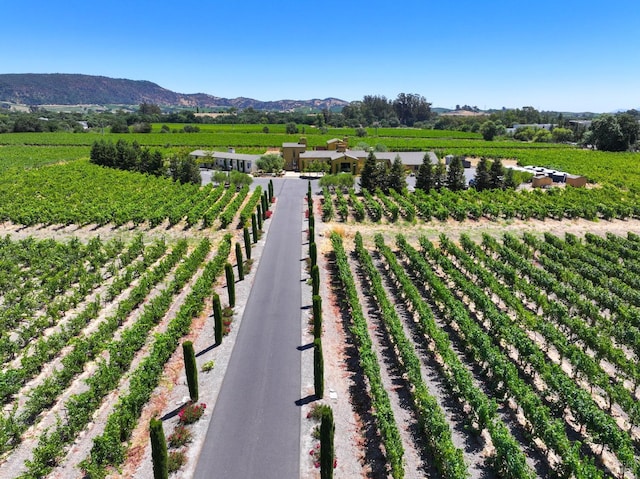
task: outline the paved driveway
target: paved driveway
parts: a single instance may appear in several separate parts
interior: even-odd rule
[[[194,477],[198,479],[222,478],[227,479],[293,479],[299,477],[300,443],[300,411],[296,403],[301,393],[301,354],[299,350],[301,334],[301,237],[303,198],[307,190],[307,181],[296,178],[274,178],[274,190],[278,203],[270,225],[268,237],[258,267],[254,284],[247,303],[237,339],[212,417]]]

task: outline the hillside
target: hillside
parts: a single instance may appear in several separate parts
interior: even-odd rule
[[[301,108],[312,108],[316,109],[342,107],[349,103],[335,98],[304,100],[261,101],[242,97],[232,99],[222,98],[203,93],[189,94],[176,93],[149,81],[140,81],[79,74],[0,74],[0,101],[28,105],[67,105],[90,104],[106,105],[110,104],[129,105],[137,105],[141,103],[151,103],[163,106],[203,108],[230,107],[242,109],[251,107],[258,110],[275,110],[280,111]]]

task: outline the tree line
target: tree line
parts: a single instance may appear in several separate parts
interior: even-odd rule
[[[175,182],[201,184],[201,176],[196,160],[188,155],[181,156],[174,154],[168,161],[168,165],[160,151],[142,147],[136,142],[130,143],[121,139],[114,143],[110,141],[102,140],[95,141],[92,146],[90,154],[90,162],[96,165],[158,176],[164,176],[169,175]]]
[[[141,103],[135,111],[98,112],[90,110],[72,113],[52,112],[34,106],[30,112],[0,111],[0,133],[23,132],[53,132],[58,131],[81,132],[87,127],[91,129],[109,129],[114,133],[150,133],[152,123],[165,123],[161,132],[173,132],[169,124],[184,124],[180,132],[199,132],[198,124],[287,124],[287,133],[296,133],[299,125],[317,127],[319,132],[325,132],[330,127],[355,127],[357,137],[366,135],[365,127],[390,127],[405,126],[417,128],[467,131],[481,134],[489,142],[496,137],[511,138],[522,141],[572,143],[605,151],[637,151],[640,147],[640,112],[631,109],[623,113],[599,115],[590,113],[567,115],[560,112],[540,111],[530,106],[514,109],[488,110],[485,115],[467,117],[437,114],[423,96],[411,93],[400,93],[393,101],[381,95],[367,95],[361,100],[352,102],[340,111],[326,109],[311,115],[304,111],[286,112],[261,111],[250,108],[239,110],[232,108],[223,111],[227,114],[214,117],[196,115],[197,109],[165,112],[157,105]],[[507,129],[517,124],[526,125],[507,135]],[[465,105],[461,109],[479,113],[478,108]],[[535,127],[540,124],[548,124],[549,128]],[[263,133],[269,133],[266,125]]]
[[[512,168],[504,168],[500,159],[490,161],[485,158],[481,158],[476,168],[476,176],[467,184],[464,169],[463,156],[453,156],[447,165],[440,159],[436,164],[432,163],[428,152],[426,153],[416,175],[416,181],[415,188],[427,193],[432,190],[440,190],[444,188],[454,191],[465,190],[469,185],[479,191],[490,189],[515,189],[521,182]],[[387,194],[392,189],[400,193],[406,188],[405,173],[404,167],[398,155],[390,167],[385,161],[378,161],[373,150],[366,159],[361,172],[360,181],[360,187],[374,193],[378,188]]]

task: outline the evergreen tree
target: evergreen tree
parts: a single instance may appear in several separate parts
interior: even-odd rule
[[[311,242],[309,246],[309,254],[311,268],[317,264],[317,247],[315,242]]]
[[[190,183],[201,185],[201,177],[198,165],[193,157],[187,156],[181,158],[177,156],[173,156],[170,160],[170,168],[172,177],[174,181],[178,181],[183,184]]]
[[[257,214],[253,212],[252,217],[252,235],[253,243],[257,243],[259,236],[257,220]]]
[[[400,156],[396,155],[388,176],[385,193],[388,193],[389,189],[393,189],[400,194],[404,189],[406,185],[405,175],[405,171]]]
[[[500,159],[498,158],[493,161],[489,171],[490,179],[490,187],[494,189],[502,189],[504,186],[504,176],[505,172]]]
[[[334,476],[334,462],[335,458],[334,441],[335,427],[332,409],[328,405],[322,412],[320,430],[320,470],[321,468],[320,475],[321,479],[332,479]]]
[[[314,296],[319,295],[320,280],[319,273],[319,268],[317,264],[313,266],[312,266],[311,270],[312,288],[312,293]]]
[[[511,168],[506,168],[505,176],[504,181],[504,188],[507,189],[516,189],[518,185],[515,179],[514,170]]]
[[[138,158],[140,151],[140,145],[136,142],[130,144],[124,140],[121,139],[117,141],[115,146],[116,150],[115,167],[121,169],[131,171],[135,171],[138,166]]]
[[[235,277],[233,271],[232,265],[229,263],[225,263],[225,271],[227,286],[228,293],[229,305],[232,309],[235,305]]]
[[[323,397],[324,387],[324,372],[323,355],[321,339],[317,337],[314,341],[314,390],[316,398],[320,399]]]
[[[242,249],[240,243],[236,243],[235,246],[235,250],[236,260],[238,272],[238,277],[240,281],[244,280],[244,262],[242,253]]]
[[[251,259],[251,242],[250,235],[248,227],[245,226],[243,229],[243,234],[245,253],[247,259]]]
[[[214,323],[215,344],[221,344],[224,332],[223,327],[223,319],[221,303],[220,297],[217,293],[213,293],[212,302],[213,307]]]
[[[447,169],[445,163],[440,159],[435,166],[433,178],[433,186],[438,190],[446,186],[447,173]]]
[[[154,479],[168,479],[168,461],[167,444],[165,438],[162,421],[153,417],[150,421],[150,435],[153,470],[153,475]]]
[[[196,402],[199,396],[198,387],[198,383],[197,368],[193,344],[190,340],[183,343],[183,356],[185,367],[185,372],[191,401]]]
[[[320,296],[317,295],[312,298],[313,323],[314,329],[314,339],[317,339],[321,337],[322,327],[322,301]]]
[[[491,178],[489,172],[489,167],[487,159],[484,157],[482,157],[479,162],[476,169],[476,174],[474,180],[474,186],[476,190],[481,191],[491,188]]]
[[[464,189],[466,185],[466,181],[464,173],[464,167],[461,158],[457,156],[454,156],[449,165],[447,175],[447,179],[446,181],[448,189],[455,191],[459,191]]]
[[[378,169],[377,160],[373,151],[370,151],[365,161],[361,174],[360,182],[361,188],[366,189],[371,192],[375,191],[375,190],[379,185],[379,171]]]
[[[157,176],[164,176],[166,172],[166,169],[163,156],[161,152],[157,150],[152,152],[150,162],[147,166],[147,173]]]
[[[428,193],[434,185],[433,170],[433,165],[430,159],[429,153],[425,153],[422,164],[419,166],[418,173],[416,177],[416,188]]]

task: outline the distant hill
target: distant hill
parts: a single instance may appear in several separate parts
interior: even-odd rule
[[[321,109],[326,108],[333,109],[342,107],[350,103],[336,98],[301,100],[261,101],[243,97],[231,99],[222,98],[202,93],[192,94],[182,94],[171,91],[149,81],[140,81],[79,74],[57,74],[0,74],[0,101],[28,105],[79,105],[83,104],[106,105],[137,105],[147,103],[170,107],[211,108],[222,107],[243,109],[251,107],[258,110],[284,111],[303,108]]]

